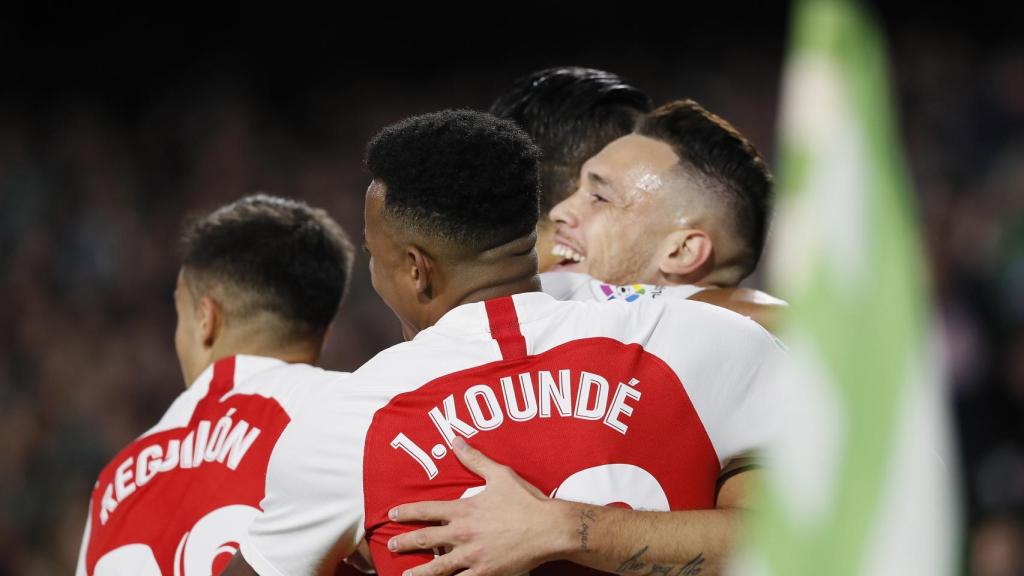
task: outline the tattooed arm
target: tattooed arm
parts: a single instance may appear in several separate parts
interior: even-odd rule
[[[577,505],[587,517],[580,519],[580,526],[586,526],[587,537],[580,535],[575,549],[562,552],[559,557],[597,569],[624,575],[653,575],[682,576],[719,574],[736,526],[735,510],[719,510],[675,512],[639,512],[607,507],[585,507]]]
[[[748,483],[756,472],[745,470],[728,478],[719,491],[718,508],[712,510],[669,512],[645,512],[551,500],[508,468],[494,462],[459,439],[454,452],[467,468],[487,480],[487,489],[472,498],[447,502],[424,502],[399,506],[391,511],[392,520],[404,522],[445,522],[444,526],[432,526],[397,536],[388,544],[393,551],[400,552],[448,546],[452,551],[407,573],[411,576],[443,576],[468,568],[474,576],[522,573],[548,561],[567,560],[601,570],[627,575],[705,576],[719,574],[735,533],[740,508],[744,507]]]
[[[570,504],[580,510],[578,534],[575,549],[563,548],[558,557],[601,570],[626,575],[653,575],[682,576],[718,574],[729,549],[736,522],[736,511],[721,509],[701,511],[669,512],[640,512],[608,507],[598,507]]]

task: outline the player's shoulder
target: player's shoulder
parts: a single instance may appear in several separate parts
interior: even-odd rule
[[[423,331],[412,340],[394,345],[383,350],[353,372],[347,387],[356,396],[373,396],[386,397],[408,391],[440,377],[497,359],[496,346],[486,332],[472,332],[460,333],[448,331]]]
[[[282,437],[284,448],[274,450],[274,460],[296,466],[310,458],[343,466],[355,461],[356,456],[345,446],[361,446],[362,438],[372,413],[381,406],[374,395],[360,394],[355,384],[354,373],[335,372],[307,365],[289,364],[268,371],[260,376],[259,381],[239,388],[239,393],[252,393],[276,400],[289,415],[291,421]]]
[[[779,342],[776,337],[749,316],[715,304],[693,299],[666,299],[660,302],[665,307],[666,313],[674,317],[684,318],[691,323],[692,328],[708,332],[719,332],[729,334],[738,334],[742,336],[766,341]]]
[[[761,333],[766,331],[749,317],[733,310],[697,299],[664,299],[657,303],[664,306],[667,314],[687,317],[691,321],[700,323],[700,326],[716,326],[728,330],[737,330],[752,333]]]
[[[195,411],[209,394],[216,393],[218,401],[223,402],[233,397],[246,396],[277,403],[287,414],[292,415],[306,404],[314,402],[327,391],[343,386],[349,377],[349,373],[330,371],[306,364],[290,363],[268,357],[239,355],[220,360],[205,370],[191,386],[181,392],[157,423],[138,438],[144,438],[153,434],[188,425]],[[222,395],[218,390],[220,385],[214,382],[216,372],[224,369],[231,383]]]
[[[542,291],[558,300],[565,300],[578,299],[580,294],[588,294],[589,292],[585,290],[593,278],[585,274],[568,272],[544,272],[539,275]]]
[[[652,339],[663,348],[684,348],[703,351],[710,357],[757,360],[766,356],[771,356],[786,349],[780,340],[757,322],[749,317],[719,306],[695,300],[675,300],[667,299],[656,304],[660,307],[660,319]]]
[[[615,305],[594,301],[569,303],[577,306],[565,309],[568,316],[565,324],[574,326],[573,333],[580,335],[587,334],[610,337],[625,343],[636,343],[658,356],[665,358],[686,358],[688,363],[695,357],[703,355],[709,360],[721,361],[730,357],[759,358],[772,352],[772,348],[779,347],[777,339],[751,319],[726,309],[702,302],[675,298],[639,299],[626,305]]]
[[[277,361],[272,364],[266,363],[264,367],[247,373],[242,371],[242,367],[248,363],[267,359],[238,356],[237,360],[239,367],[239,372],[235,380],[235,386],[238,390],[259,393],[277,394],[307,388],[338,385],[350,377],[350,373],[334,371],[303,363],[289,363]]]
[[[238,355],[235,359],[235,374],[233,390],[226,397],[233,395],[250,395],[276,401],[289,413],[299,410],[305,403],[316,402],[318,398],[345,384],[349,377],[349,373],[332,371],[302,363],[290,363],[268,358]]]

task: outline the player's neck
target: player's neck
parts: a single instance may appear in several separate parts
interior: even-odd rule
[[[431,326],[449,311],[461,305],[522,293],[540,291],[541,287],[538,275],[534,233],[494,248],[450,269],[450,277],[445,283],[445,294],[438,298],[435,305],[430,308],[421,329]]]
[[[427,315],[421,329],[432,326],[451,310],[462,305],[528,292],[534,292],[542,290],[534,262],[533,269],[513,278],[509,278],[506,271],[499,275],[488,275],[487,271],[481,270],[479,275],[465,278],[465,282],[461,282],[456,277],[452,285],[465,287],[461,290],[451,294],[443,299],[438,299],[436,305],[427,311]]]
[[[301,363],[315,365],[319,359],[322,343],[297,339],[293,341],[283,343],[272,337],[249,336],[232,338],[229,334],[227,337],[218,340],[210,350],[210,365],[224,358],[240,355],[256,356],[277,359],[287,363]]]
[[[657,280],[652,282],[643,282],[648,284],[675,286],[686,285],[698,286],[704,288],[722,288],[727,286],[714,274],[696,274],[684,275],[660,273]]]
[[[514,282],[509,282],[491,286],[482,287],[466,294],[453,305],[448,308],[454,308],[460,305],[484,301],[496,298],[504,297],[526,292],[534,292],[542,290],[538,275],[535,273],[532,275],[518,280]]]
[[[453,286],[464,286],[460,294],[455,294],[449,309],[459,305],[522,293],[540,290],[536,250],[536,231],[491,249],[479,255],[467,266],[458,271],[460,278]]]
[[[447,295],[443,300],[439,298],[423,310],[422,321],[410,323],[403,323],[402,329],[404,340],[411,340],[421,331],[434,325],[447,313],[458,306],[528,292],[534,292],[541,291],[541,285],[535,266],[531,274],[516,279],[502,282],[481,284],[478,277],[476,285],[454,294]],[[457,276],[453,285],[459,285]]]

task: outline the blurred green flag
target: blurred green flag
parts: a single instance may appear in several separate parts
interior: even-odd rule
[[[773,289],[793,306],[779,335],[790,349],[792,364],[782,377],[786,428],[772,454],[758,517],[751,522],[748,544],[732,571],[739,574],[791,576],[914,574],[937,576],[953,573],[959,553],[956,547],[958,511],[951,478],[953,467],[942,377],[920,234],[888,83],[888,63],[880,27],[857,2],[837,0],[797,0],[783,82],[778,200],[768,272]]]

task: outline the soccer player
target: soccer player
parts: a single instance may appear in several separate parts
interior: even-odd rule
[[[206,575],[219,573],[231,557],[264,496],[264,477],[270,453],[300,404],[319,387],[335,383],[340,376],[315,368],[326,334],[343,297],[352,262],[352,247],[344,231],[323,211],[296,201],[262,195],[245,197],[195,221],[186,228],[181,241],[182,263],[174,294],[177,322],[174,341],[186,388],[155,426],[126,447],[103,469],[92,493],[77,575]]]
[[[496,116],[511,120],[526,132],[541,150],[540,173],[541,192],[540,199],[541,216],[537,229],[537,248],[539,269],[543,272],[556,265],[561,258],[552,252],[555,224],[546,217],[550,210],[577,190],[581,165],[611,141],[631,133],[637,120],[652,108],[650,99],[645,93],[612,72],[582,67],[555,67],[537,71],[516,80],[512,87],[493,102],[489,111]]]
[[[711,302],[766,322],[781,305],[754,291],[708,289],[704,286],[733,286],[754,269],[762,251],[771,195],[772,176],[754,148],[726,122],[691,101],[680,101],[662,107],[640,120],[636,133],[616,139],[584,164],[577,192],[552,210],[551,219],[558,224],[555,250],[564,257],[558,271],[540,275],[545,291],[560,299],[638,302],[651,299],[712,297]],[[435,542],[457,532],[474,535],[458,539],[452,555],[412,571],[414,575],[433,574],[440,567],[467,567],[482,574],[527,571],[551,556],[553,543],[566,543],[556,535],[565,532],[563,503],[537,501],[537,491],[507,468],[490,466],[487,481],[492,487],[476,501],[417,503],[399,508],[397,519],[446,522],[449,528],[405,535],[395,542],[399,550],[415,549],[418,542]],[[625,561],[646,547],[643,558],[633,559],[632,567],[681,566],[692,559],[673,547],[676,519],[665,515],[626,515],[621,511],[601,510],[602,523],[591,522],[588,556]],[[726,498],[736,503],[743,497],[743,481],[722,486],[736,493]],[[748,478],[755,474],[754,462],[747,461]],[[513,530],[530,519],[530,531]],[[733,299],[730,303],[713,300],[724,296]],[[612,284],[595,280],[591,276],[610,280]],[[480,453],[475,461],[490,461]]]
[[[770,325],[784,303],[756,290],[714,290],[735,287],[755,269],[763,252],[772,201],[772,174],[753,145],[725,120],[711,113],[690,99],[669,103],[642,117],[633,133],[614,140],[583,165],[577,191],[552,209],[549,216],[556,225],[554,252],[562,257],[552,271],[581,273],[609,284],[592,282],[585,276],[545,275],[545,290],[560,298],[631,299],[653,290],[653,286],[630,288],[633,284],[675,286],[677,294],[722,305]]]
[[[537,247],[540,272],[546,272],[587,256],[555,243],[556,218],[549,218],[548,214],[582,187],[580,172],[585,162],[614,140],[631,134],[637,124],[651,108],[650,100],[644,93],[611,72],[579,67],[558,67],[537,71],[516,81],[512,88],[495,101],[489,109],[494,115],[514,121],[530,135],[542,150],[541,169],[542,195]],[[544,288],[557,297],[608,300],[629,300],[652,295],[695,299],[728,308],[771,327],[784,309],[785,303],[762,292],[726,283],[677,284],[670,278],[651,276],[644,278],[603,277],[601,268],[589,273],[597,280],[589,283],[583,277],[552,274],[542,277]],[[620,249],[634,252],[649,248],[663,239],[658,236],[646,237],[645,221],[616,223],[631,227],[617,238]],[[713,146],[724,141],[720,132],[731,132],[747,143],[731,126],[716,117],[714,121],[722,130],[712,128]],[[767,194],[763,194],[762,225],[766,231],[770,206],[770,175]],[[750,161],[761,162],[757,152],[750,146]],[[719,221],[702,222],[707,229],[719,225]],[[594,245],[592,251],[601,251],[601,245]]]
[[[482,490],[481,481],[452,455],[465,437],[501,461],[512,463],[527,481],[558,497],[599,505],[618,503],[649,510],[692,510],[689,523],[674,534],[688,554],[713,570],[722,558],[735,517],[732,486],[749,473],[733,465],[765,442],[773,413],[765,369],[779,352],[773,338],[753,322],[720,308],[682,300],[645,300],[626,307],[592,302],[560,302],[539,291],[534,243],[537,215],[537,149],[514,124],[477,112],[451,111],[417,116],[383,130],[368,145],[367,164],[373,178],[365,199],[365,236],[374,287],[400,320],[408,341],[384,351],[354,373],[344,385],[326,388],[293,419],[276,446],[267,472],[267,497],[227,574],[326,574],[366,536],[379,574],[390,576],[434,558],[432,551],[400,555],[387,548],[391,538],[413,528],[388,516],[394,506],[418,499],[470,498]],[[576,517],[585,538],[595,506],[583,506]],[[539,567],[538,574],[587,569],[554,564]],[[590,563],[591,568],[610,569],[605,560]]]

